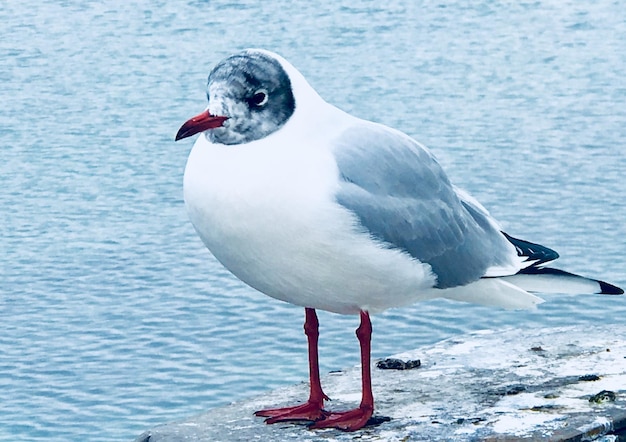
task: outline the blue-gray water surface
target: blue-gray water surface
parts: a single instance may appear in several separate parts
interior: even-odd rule
[[[182,2],[135,0],[42,2],[9,0],[0,6],[0,206],[2,211],[0,254],[0,439],[9,441],[130,440],[152,426],[191,415],[283,385],[307,380],[306,344],[302,331],[303,310],[266,297],[238,282],[214,260],[195,235],[182,201],[182,175],[192,139],[174,144],[173,137],[181,123],[205,108],[205,79],[213,63],[244,47],[262,47],[279,52],[299,68],[324,98],[351,113],[401,129],[432,148],[454,182],[470,191],[498,218],[509,233],[553,247],[561,253],[560,267],[626,285],[626,184],[626,9],[617,1],[460,2],[426,2],[339,0],[331,2],[198,0]],[[514,312],[443,301],[428,302],[374,316],[373,357],[381,357],[476,329],[617,323],[626,318],[626,297],[552,296],[534,312]],[[321,313],[321,371],[326,372],[358,363],[357,318]]]

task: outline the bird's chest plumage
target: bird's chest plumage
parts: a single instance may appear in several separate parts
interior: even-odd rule
[[[324,233],[311,231],[311,225],[319,225],[328,209],[334,204],[329,195],[333,194],[331,187],[336,183],[336,167],[332,162],[332,157],[302,147],[280,148],[266,142],[253,143],[239,146],[224,146],[211,144],[200,138],[190,155],[185,172],[184,189],[186,205],[192,222],[206,246],[226,267],[242,279],[250,279],[250,273],[268,271],[270,267],[282,267],[288,261],[319,246],[316,242],[323,241]]]

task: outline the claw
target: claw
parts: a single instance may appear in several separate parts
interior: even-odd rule
[[[325,419],[317,421],[309,426],[310,429],[331,428],[335,428],[344,431],[355,431],[360,429],[366,425],[373,413],[373,409],[370,407],[360,407],[353,410],[342,412],[335,412],[327,413]]]
[[[322,409],[321,404],[309,401],[301,405],[290,407],[260,410],[253,413],[257,416],[268,417],[265,421],[267,424],[271,424],[281,422],[298,420],[317,421],[323,419],[330,413]]]

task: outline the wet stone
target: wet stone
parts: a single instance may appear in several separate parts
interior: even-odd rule
[[[587,375],[579,376],[579,381],[583,381],[587,382],[592,381],[597,381],[601,379],[600,377],[594,374],[591,374]]]
[[[602,391],[594,395],[589,398],[589,402],[594,403],[598,403],[598,404],[606,402],[613,402],[616,400],[617,396],[613,391],[606,390],[602,390]]]
[[[421,360],[412,360],[404,361],[400,359],[394,358],[386,358],[386,359],[378,361],[376,365],[378,369],[387,370],[391,369],[394,370],[407,370],[417,368],[421,366]]]

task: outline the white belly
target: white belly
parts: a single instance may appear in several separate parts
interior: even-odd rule
[[[185,173],[184,188],[186,205],[192,222],[205,245],[226,268],[247,284],[272,297],[301,306],[354,315],[362,309],[374,312],[438,296],[432,288],[435,282],[429,267],[403,253],[383,247],[355,229],[356,221],[351,213],[334,202],[332,196],[337,180],[337,170],[331,155],[311,149],[277,151],[270,143],[261,142],[229,147],[209,144],[202,135],[191,152]]]

